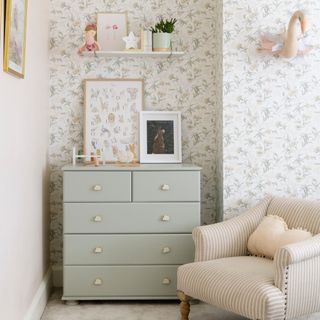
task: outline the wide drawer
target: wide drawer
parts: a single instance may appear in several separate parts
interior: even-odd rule
[[[176,296],[176,278],[177,266],[98,266],[92,267],[68,266],[64,268],[64,297],[76,297],[80,298],[91,297],[130,297],[134,296],[139,297],[155,297]]]
[[[200,201],[200,172],[196,171],[188,172],[171,172],[165,171],[161,172],[133,172],[133,201],[137,202],[172,201],[195,201],[193,202]]]
[[[67,202],[131,202],[131,172],[64,172],[64,201]]]
[[[171,235],[163,234],[161,235],[64,235],[64,265],[123,265],[162,264],[166,265],[171,264],[184,264],[194,261],[194,246],[191,234],[189,235]]]
[[[200,202],[196,203],[98,203],[64,203],[64,233],[191,233],[192,229],[200,224]]]

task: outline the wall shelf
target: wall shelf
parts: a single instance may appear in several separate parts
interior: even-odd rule
[[[165,52],[153,52],[133,51],[98,51],[94,52],[83,52],[82,56],[87,57],[150,57],[157,58],[176,57],[180,57],[184,55],[185,53],[181,51]]]

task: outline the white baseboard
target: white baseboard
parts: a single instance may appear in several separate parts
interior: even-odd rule
[[[24,316],[24,320],[40,320],[45,308],[50,295],[52,284],[52,271],[50,266],[36,293],[34,297],[27,313],[25,317]]]
[[[60,288],[63,286],[63,267],[60,265],[54,265],[53,267],[52,265],[52,269],[53,277],[52,275],[53,283],[53,287]]]

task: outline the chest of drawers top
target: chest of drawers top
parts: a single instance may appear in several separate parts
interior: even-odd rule
[[[130,166],[121,165],[115,164],[111,164],[101,165],[97,167],[92,165],[85,165],[79,164],[74,166],[72,165],[67,165],[62,168],[63,171],[93,171],[98,172],[103,171],[118,172],[153,171],[201,171],[202,169],[201,167],[191,164],[185,163],[180,164],[141,164]]]

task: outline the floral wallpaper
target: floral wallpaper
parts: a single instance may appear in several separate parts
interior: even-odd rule
[[[51,259],[54,266],[62,263],[62,176],[61,167],[71,161],[72,145],[82,146],[83,137],[83,80],[90,78],[141,78],[145,80],[145,110],[176,110],[182,112],[183,160],[189,162],[203,166],[202,189],[202,223],[211,223],[215,220],[216,194],[217,135],[216,128],[217,100],[216,95],[218,86],[217,81],[222,81],[215,67],[222,63],[218,53],[217,28],[222,24],[217,22],[218,2],[207,0],[82,0],[75,1],[61,0],[51,0],[50,47],[50,138],[49,159],[51,171],[50,194],[51,218]],[[76,52],[82,41],[83,29],[88,22],[95,21],[97,12],[121,12],[128,11],[129,29],[137,33],[142,25],[152,25],[161,16],[178,18],[177,30],[174,35],[174,48],[186,51],[185,55],[180,58],[161,59],[145,58],[99,58],[79,57]]]
[[[318,47],[307,57],[289,61],[267,56],[257,51],[260,35],[265,32],[281,33],[295,10],[304,9],[309,17],[309,35],[319,43],[319,30],[320,2],[316,0],[303,1],[293,0],[224,0],[224,43],[223,54],[224,62],[223,101],[223,166],[224,172],[223,193],[224,209],[227,218],[239,213],[262,198],[268,193],[275,195],[319,199],[320,181],[320,71],[320,52]]]

